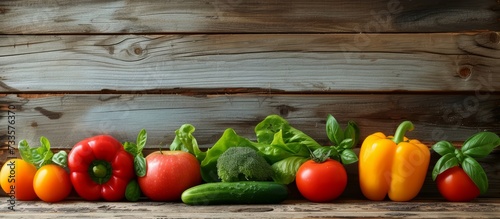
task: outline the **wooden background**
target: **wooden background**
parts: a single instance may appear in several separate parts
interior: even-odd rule
[[[438,140],[449,140],[458,145],[472,134],[484,130],[500,133],[500,3],[495,0],[422,1],[392,0],[357,1],[337,0],[248,1],[238,0],[197,1],[185,0],[156,1],[100,0],[73,1],[61,0],[1,0],[0,7],[0,162],[10,158],[8,140],[14,137],[17,144],[22,138],[36,146],[41,135],[48,137],[55,149],[69,149],[81,139],[103,133],[110,134],[122,141],[133,141],[140,129],[146,128],[149,135],[147,150],[153,150],[172,141],[176,129],[186,122],[197,127],[195,135],[202,147],[209,148],[227,128],[234,128],[239,134],[254,139],[253,127],[269,114],[280,114],[296,127],[326,145],[325,118],[330,113],[343,123],[353,119],[359,124],[363,138],[376,131],[392,133],[402,120],[412,120],[417,127],[407,137],[420,139],[430,146]],[[498,150],[483,162],[493,185],[486,197],[500,197],[500,156]],[[8,135],[8,108],[15,108],[15,134]],[[423,193],[437,195],[433,187]],[[355,177],[355,167],[349,172]]]

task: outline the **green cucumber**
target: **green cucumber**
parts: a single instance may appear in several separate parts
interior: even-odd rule
[[[275,204],[284,201],[288,195],[288,189],[285,185],[273,182],[257,181],[242,181],[238,182],[218,182],[201,184],[190,188],[184,191],[181,196],[181,200],[185,203],[191,205],[206,205],[229,204]]]

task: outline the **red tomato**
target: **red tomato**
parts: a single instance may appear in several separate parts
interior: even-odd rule
[[[33,182],[33,187],[38,197],[42,200],[46,202],[57,202],[62,200],[66,198],[71,192],[72,188],[72,184],[69,175],[69,173],[60,166],[55,164],[49,164],[41,167],[36,173]]]
[[[322,163],[318,163],[312,160],[307,161],[300,166],[296,174],[296,184],[299,191],[306,199],[315,202],[326,202],[331,201],[339,197],[345,189],[347,184],[347,174],[343,165],[337,161],[329,159]]]
[[[32,164],[25,161],[21,159],[9,159],[3,166],[0,173],[0,183],[2,188],[7,195],[13,199],[25,201],[33,200],[37,198],[33,188],[33,179],[37,171],[36,167]]]
[[[176,201],[180,200],[182,192],[187,189],[201,183],[200,165],[197,159],[190,153],[182,151],[157,151],[150,154],[146,157],[146,176],[137,178],[141,190],[145,196],[154,201]]]
[[[479,196],[480,192],[479,188],[475,184],[460,166],[455,166],[445,171],[437,176],[436,181],[438,189],[442,196],[449,201],[459,202],[463,202],[470,201]]]

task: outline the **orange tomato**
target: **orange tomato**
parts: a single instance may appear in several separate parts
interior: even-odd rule
[[[33,180],[37,170],[35,166],[21,159],[9,159],[3,166],[0,172],[0,184],[4,192],[6,192],[8,196],[13,197],[17,200],[27,201],[36,199],[37,197],[33,187]]]
[[[72,186],[68,172],[60,166],[55,164],[49,164],[41,167],[36,173],[34,177],[33,184],[34,189],[37,196],[42,200],[46,202],[57,202],[62,200],[66,198],[71,192]]]

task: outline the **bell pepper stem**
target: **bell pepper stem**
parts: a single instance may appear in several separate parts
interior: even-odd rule
[[[398,144],[404,140],[405,135],[407,131],[412,131],[414,128],[414,126],[412,122],[408,121],[403,121],[398,127],[393,138],[393,141],[397,144]]]
[[[97,183],[100,184],[106,183],[111,177],[112,169],[111,165],[109,162],[101,160],[94,160],[89,167],[88,172],[92,180]]]
[[[93,167],[93,172],[95,176],[99,178],[103,178],[107,175],[107,171],[105,166],[101,164],[99,164]]]

